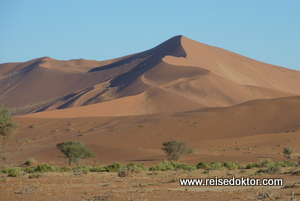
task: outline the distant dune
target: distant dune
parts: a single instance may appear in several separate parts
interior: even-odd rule
[[[257,99],[267,99],[300,95],[300,72],[260,62],[222,49],[197,42],[182,36],[176,36],[149,50],[120,58],[106,61],[91,61],[82,59],[66,61],[60,61],[47,57],[35,59],[24,63],[9,63],[0,65],[0,102],[11,109],[16,114],[26,114],[44,111],[52,111],[48,113],[43,112],[35,115],[46,118],[48,114],[52,117],[117,116],[135,115],[192,110],[207,107],[221,107],[230,106]]]

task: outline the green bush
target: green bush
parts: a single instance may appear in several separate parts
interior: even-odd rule
[[[106,166],[100,166],[96,167],[90,167],[90,172],[102,172],[106,171]]]
[[[51,166],[47,164],[40,164],[42,165],[38,165],[36,168],[36,172],[42,172],[40,173],[47,172],[52,172],[59,171],[60,169],[59,167],[55,166]]]
[[[291,163],[293,162],[287,161],[282,161],[284,162],[280,161],[276,161],[275,164],[275,166],[282,167],[295,167],[295,164]]]
[[[32,173],[36,172],[36,167],[32,166],[28,167],[23,168],[23,171],[27,173]]]
[[[106,171],[111,172],[117,172],[121,169],[125,167],[119,163],[116,162],[111,165],[106,166]]]
[[[126,167],[128,168],[126,169],[137,170],[141,170],[139,171],[143,170],[147,170],[147,168],[140,164],[136,164],[132,162],[130,162]]]
[[[267,160],[260,162],[259,167],[268,167],[268,168],[276,166],[275,165],[275,163],[270,160],[267,159]]]
[[[151,171],[161,171],[172,170],[175,168],[166,160],[164,160],[164,161],[155,166],[148,167],[150,168],[148,169]]]
[[[2,168],[0,172],[6,174],[12,169],[14,168],[11,167],[6,166],[2,167]]]
[[[288,159],[292,159],[293,157],[293,155],[292,155],[294,151],[293,148],[289,147],[284,147],[283,149],[283,153],[286,158]]]
[[[80,172],[85,173],[90,172],[90,168],[87,167],[83,165],[81,166],[79,166],[72,168],[73,172]]]
[[[210,169],[213,170],[218,170],[222,169],[223,165],[222,163],[212,162],[210,164]]]
[[[222,166],[225,167],[230,170],[236,170],[240,168],[242,166],[236,161],[232,161],[234,162],[224,162],[223,161]]]
[[[70,172],[71,170],[71,168],[64,166],[65,167],[60,167],[59,170],[61,172]]]
[[[10,110],[2,105],[1,103],[0,106],[0,144],[3,145],[4,145],[7,140],[9,140],[12,134],[16,129],[17,128],[17,124],[13,122],[12,118],[13,118],[10,113]]]
[[[31,166],[37,161],[32,157],[30,158],[28,158],[25,164]]]
[[[181,142],[176,140],[172,140],[164,143],[163,144],[164,147],[162,149],[167,155],[168,160],[178,161],[182,156],[182,155],[189,154],[193,153],[194,151],[193,149],[189,147],[189,145],[185,142]]]
[[[185,163],[179,163],[175,161],[172,161],[171,164],[174,168],[175,169],[179,169],[186,170],[188,171],[197,169],[195,165],[189,165]]]
[[[208,164],[204,162],[201,162],[197,164],[196,167],[198,169],[208,169],[209,167],[209,165]]]
[[[9,170],[8,173],[8,177],[17,177],[21,175],[21,171],[20,168],[13,168]]]
[[[246,165],[246,169],[252,169],[260,166],[258,165],[260,164],[254,163],[249,163]]]

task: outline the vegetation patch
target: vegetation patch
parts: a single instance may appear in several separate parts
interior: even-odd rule
[[[172,161],[178,161],[183,155],[188,154],[194,153],[194,150],[191,148],[189,146],[186,142],[181,142],[176,140],[172,140],[164,143],[163,144],[164,147],[162,149],[167,155],[168,160]]]
[[[8,177],[17,177],[21,175],[21,169],[19,168],[13,168],[9,170],[8,173]]]
[[[197,164],[196,167],[198,169],[208,169],[209,167],[209,165],[208,164],[204,162],[201,162]]]
[[[71,163],[73,162],[77,164],[78,167],[79,162],[87,158],[91,158],[96,156],[95,155],[94,152],[90,149],[86,147],[82,141],[75,140],[72,140],[57,144],[56,146],[64,155],[69,161],[69,165],[73,164]]]
[[[37,162],[32,156],[30,159],[29,157],[25,163],[25,165],[31,166],[35,163]]]
[[[121,169],[122,169],[125,167],[121,164],[116,162],[111,165],[106,166],[106,171],[109,172],[117,172]]]

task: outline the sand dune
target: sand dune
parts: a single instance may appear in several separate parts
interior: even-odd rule
[[[0,64],[0,102],[10,108],[18,108],[13,110],[17,114],[25,114],[44,111],[56,110],[50,113],[53,118],[56,111],[59,117],[63,112],[66,118],[69,112],[71,118],[76,113],[80,116],[87,116],[90,112],[74,112],[78,111],[93,110],[87,105],[95,105],[95,109],[92,116],[110,115],[114,116],[125,115],[148,114],[162,112],[173,112],[208,107],[219,107],[230,106],[252,100],[292,96],[300,93],[300,72],[260,62],[222,49],[197,42],[182,36],[176,36],[149,50],[139,53],[107,61],[90,61],[81,59],[66,61],[60,61],[47,57],[36,59],[22,63]],[[58,111],[65,108],[76,108],[73,112],[72,110]],[[150,99],[149,105],[145,105],[145,99]],[[77,107],[83,106],[83,109],[77,109]]]

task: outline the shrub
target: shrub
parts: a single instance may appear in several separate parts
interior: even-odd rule
[[[6,141],[7,140],[11,137],[12,133],[16,130],[17,126],[17,124],[12,121],[12,117],[10,113],[10,110],[2,105],[1,103],[0,105],[0,144],[4,144]]]
[[[292,159],[294,157],[292,155],[294,151],[293,148],[289,147],[284,147],[283,149],[283,153],[286,158],[288,159]]]
[[[126,167],[128,168],[126,169],[137,170],[141,170],[139,171],[143,170],[145,170],[148,169],[143,166],[144,165],[138,164],[136,164],[132,162],[130,162]]]
[[[211,162],[210,165],[210,169],[214,170],[218,170],[222,169],[223,166],[222,163]]]
[[[134,173],[137,173],[141,171],[141,170],[145,170],[148,169],[143,166],[144,165],[137,164],[130,162],[125,168],[119,169],[118,174],[119,177],[126,177],[130,176]]]
[[[51,166],[47,164],[42,164],[37,166],[35,171],[38,172],[42,172],[40,173],[47,172],[52,172],[59,171],[60,168],[56,166]]]
[[[60,167],[59,170],[61,172],[67,172],[71,171],[71,168],[67,167],[63,166],[65,167]]]
[[[175,161],[172,161],[171,164],[174,168],[175,169],[179,169],[186,170],[188,171],[197,169],[196,166],[192,165],[189,165],[185,163],[179,163]]]
[[[208,169],[209,167],[209,165],[208,164],[204,162],[201,162],[197,164],[196,167],[198,169]]]
[[[28,127],[30,128],[36,128],[37,125],[35,124],[33,124]]]
[[[90,172],[90,169],[88,167],[84,166],[78,166],[73,168],[72,167],[73,172],[78,172],[85,173]]]
[[[222,166],[225,167],[230,170],[236,170],[240,168],[242,166],[236,161],[232,161],[234,162],[224,162],[223,161]]]
[[[153,166],[149,167],[149,170],[152,171],[162,171],[178,169],[186,170],[188,171],[197,169],[195,165],[190,165],[183,163],[179,163],[175,161],[167,162],[169,161],[165,160],[164,161],[155,166]]]
[[[27,167],[23,168],[23,171],[27,173],[32,173],[36,172],[36,167],[30,166],[32,167]]]
[[[260,173],[258,174],[262,173],[271,174],[276,174],[280,172],[280,168],[277,166],[274,166],[270,167],[264,170],[262,169],[259,170],[255,173]]]
[[[176,140],[172,140],[174,141],[171,141],[163,143],[163,146],[165,147],[162,148],[167,155],[168,160],[172,160],[177,161],[185,154],[189,154],[194,152],[194,150],[187,145],[188,144],[184,142],[180,142]]]
[[[275,164],[275,163],[268,159],[267,160],[260,162],[259,167],[268,167],[269,168],[274,166]]]
[[[7,174],[11,169],[14,169],[12,167],[4,166],[3,168],[2,166],[1,173]]]
[[[86,147],[82,141],[72,140],[57,144],[56,147],[63,153],[65,157],[69,159],[69,166],[73,162],[77,163],[77,167],[81,160],[88,158],[95,157],[95,156],[94,152],[90,149]]]
[[[296,165],[294,164],[293,163],[289,161],[285,161],[281,162],[282,161],[276,161],[275,164],[275,166],[282,167],[293,167]]]
[[[125,167],[119,163],[116,162],[111,165],[106,166],[106,171],[111,172],[117,172],[121,169]]]
[[[246,169],[252,169],[260,166],[258,165],[260,164],[254,163],[249,163],[246,165]]]
[[[118,172],[118,176],[121,177],[127,177],[132,175],[132,171],[131,171],[126,168],[124,169],[120,169]]]
[[[100,166],[96,167],[90,167],[90,172],[102,172],[106,171],[106,166]]]
[[[161,171],[172,170],[175,168],[166,160],[164,160],[164,161],[155,166],[149,167],[149,170],[152,171]]]
[[[20,168],[13,168],[9,170],[8,173],[8,177],[16,177],[20,176],[21,171]]]
[[[35,162],[36,164],[36,160],[32,157],[30,159],[29,157],[25,163],[27,165],[32,166]]]

